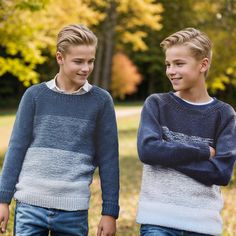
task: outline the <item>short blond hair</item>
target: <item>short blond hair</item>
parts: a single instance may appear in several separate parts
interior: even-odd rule
[[[209,59],[209,63],[211,63],[212,55],[212,44],[210,40],[206,34],[194,28],[186,28],[184,29],[179,31],[171,35],[163,40],[159,45],[163,48],[164,52],[169,48],[173,46],[181,45],[188,46],[193,56],[194,57],[198,60],[200,60],[204,58],[208,58]]]
[[[62,52],[60,53],[65,54],[67,51],[69,46],[86,45],[91,46],[91,45],[96,47],[97,45],[97,38],[93,32],[88,28],[84,25],[80,24],[72,24],[65,27],[58,33],[57,42],[57,51]]]

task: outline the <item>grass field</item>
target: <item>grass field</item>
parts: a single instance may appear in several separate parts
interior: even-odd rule
[[[135,111],[138,106],[134,107],[128,107],[118,106],[117,111],[121,114],[118,118],[118,122],[120,146],[120,179],[121,183],[120,200],[120,217],[118,221],[118,229],[117,236],[138,236],[139,227],[135,221],[136,212],[139,192],[142,166],[137,157],[136,144],[136,137],[139,120],[139,114]],[[236,188],[230,186],[222,189],[225,201],[225,206],[222,214],[224,222],[224,236],[236,236],[236,209],[235,205],[236,199]],[[100,219],[101,206],[100,185],[97,172],[96,172],[92,186],[91,185],[92,196],[90,204],[89,217],[90,231],[89,236],[95,236],[97,225]],[[14,118],[14,113],[0,113],[0,149],[1,161],[6,149]],[[12,216],[9,223],[8,231],[6,236],[12,235],[12,227],[14,207],[14,202],[11,207],[12,209]]]

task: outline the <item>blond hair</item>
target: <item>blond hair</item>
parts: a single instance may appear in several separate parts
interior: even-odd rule
[[[93,32],[85,26],[81,24],[72,24],[65,27],[58,33],[57,42],[57,51],[62,52],[60,53],[65,54],[67,51],[69,46],[85,45],[90,46],[97,46],[97,38]]]
[[[209,64],[211,63],[212,55],[212,44],[210,40],[206,34],[194,28],[186,28],[184,29],[179,31],[171,35],[163,40],[159,45],[163,48],[164,52],[169,48],[173,46],[182,45],[187,46],[190,50],[194,58],[198,60],[200,60],[204,58],[208,58],[209,60]]]

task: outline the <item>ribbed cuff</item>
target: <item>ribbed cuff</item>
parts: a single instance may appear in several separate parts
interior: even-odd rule
[[[116,219],[118,218],[119,214],[119,205],[112,203],[103,203],[102,206],[102,213],[100,214],[104,215],[108,215],[114,217]]]
[[[6,191],[0,191],[0,203],[6,203],[10,204],[11,201],[14,194],[14,192]]]

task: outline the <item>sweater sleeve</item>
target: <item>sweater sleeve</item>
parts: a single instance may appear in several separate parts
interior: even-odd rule
[[[103,203],[102,206],[102,215],[108,215],[118,218],[119,212],[119,172],[118,149],[118,139],[116,119],[115,114],[114,107],[112,99],[109,94],[108,100],[105,103],[103,108],[100,112],[100,115],[97,123],[96,138],[96,161],[99,168],[99,174],[101,182],[102,196]]]
[[[10,203],[15,191],[15,186],[18,180],[18,179],[27,149],[31,141],[32,136],[32,132],[34,112],[34,106],[31,94],[28,89],[23,96],[20,102],[12,132],[7,152],[6,153],[3,165],[2,172],[0,179],[0,203]]]
[[[235,143],[236,137],[236,116],[232,107],[229,111],[224,111],[222,115],[222,125],[217,137],[216,146],[216,155],[208,160],[198,162],[196,161],[186,164],[176,166],[175,169],[200,182],[206,185],[214,185],[212,184],[224,186],[228,184],[231,178],[236,158],[236,147]]]
[[[139,157],[142,162],[146,164],[153,165],[161,165],[171,167],[196,161],[209,159],[210,153],[209,146],[203,143],[196,144],[186,143],[182,143],[174,141],[167,141],[163,139],[163,133],[162,128],[158,120],[158,107],[153,96],[150,96],[145,102],[144,106],[142,110],[141,117],[138,134],[137,143]]]

